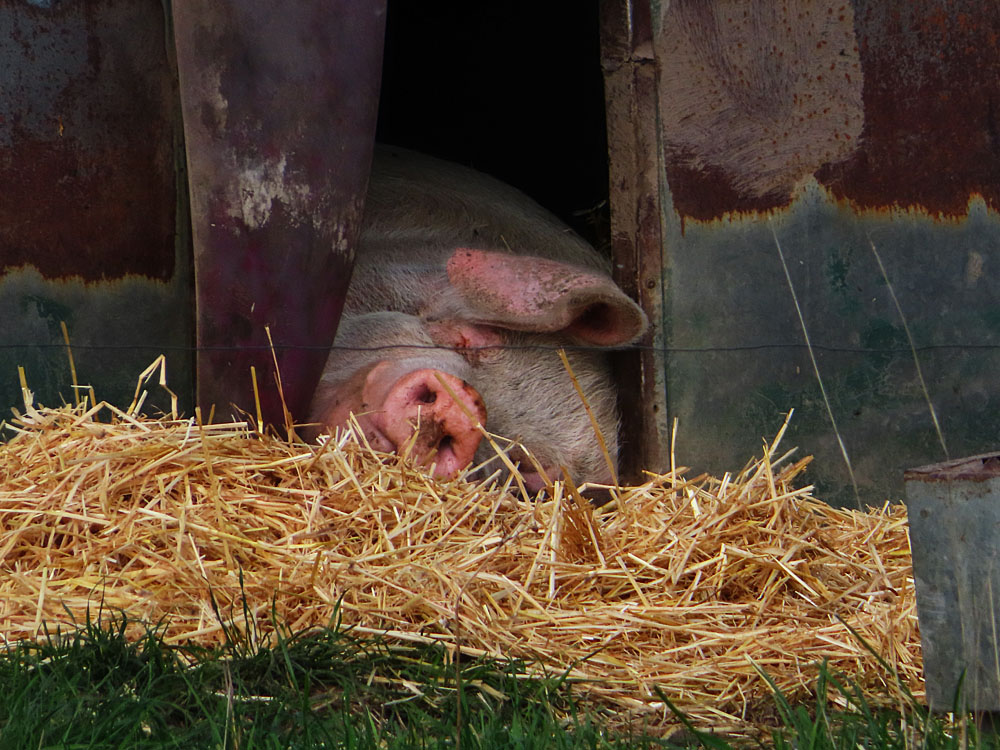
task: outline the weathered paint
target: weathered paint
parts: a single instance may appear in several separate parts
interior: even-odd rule
[[[174,224],[174,108],[176,94],[166,57],[161,3],[113,1],[54,3],[50,10],[8,0],[0,5],[0,59],[3,72],[0,105],[0,266],[32,265],[48,278],[78,276],[88,281],[138,274],[165,282],[175,271]]]
[[[384,2],[307,0],[290,7],[261,0],[175,0],[173,13],[189,165],[198,319],[198,400],[203,408],[227,412],[232,404],[253,414],[256,409],[249,368],[256,367],[265,421],[280,425],[285,423],[265,327],[270,329],[284,390],[284,404],[294,416],[302,419],[332,342],[348,284],[373,143],[384,24]]]
[[[168,60],[162,3],[157,0],[96,0],[92,2],[31,3],[0,0],[0,249],[0,419],[22,402],[16,366],[25,366],[29,385],[43,404],[72,401],[71,382],[60,322],[67,325],[80,382],[94,384],[98,397],[126,404],[132,399],[137,375],[159,354],[167,354],[169,382],[187,406],[193,391],[191,280],[185,209],[178,206],[175,154],[180,131],[175,79]]]
[[[796,183],[812,174],[838,198],[859,209],[917,205],[931,214],[963,215],[971,194],[981,195],[994,210],[1000,199],[1000,141],[996,110],[1000,81],[1000,5],[983,0],[888,2],[881,0],[801,0],[704,3],[688,0],[669,4],[657,40],[657,60],[665,74],[660,77],[665,167],[675,209],[682,217],[709,221],[736,212],[778,210],[790,206]]]
[[[1000,390],[994,374],[1000,364],[1000,293],[994,281],[1000,262],[997,210],[1000,164],[994,109],[1000,98],[1000,7],[990,2],[791,0],[650,3],[624,2],[632,19],[651,14],[653,32],[647,55],[656,66],[658,89],[632,103],[635,118],[658,123],[658,142],[651,147],[663,174],[658,194],[637,195],[612,218],[615,232],[628,227],[645,199],[659,202],[662,255],[645,250],[640,264],[662,278],[667,412],[680,420],[677,461],[710,471],[730,470],[777,430],[787,410],[797,410],[786,443],[819,457],[810,469],[823,497],[836,502],[855,502],[854,490],[809,358],[776,243],[783,249],[836,421],[848,451],[862,501],[901,498],[903,468],[945,458],[899,315],[870,246],[877,247],[914,339],[918,360],[950,454],[978,453],[995,445],[1000,421]]]
[[[946,458],[937,436],[904,329],[869,243],[875,244],[914,338],[919,364],[951,455],[975,453],[996,444],[1000,414],[1000,392],[995,375],[1000,367],[999,289],[984,269],[1000,267],[1000,219],[975,198],[966,217],[940,221],[912,211],[854,213],[814,182],[805,185],[787,210],[768,219],[738,218],[711,224],[688,222],[682,237],[677,216],[665,245],[693,251],[682,258],[674,254],[665,322],[670,342],[667,369],[671,414],[681,417],[680,461],[719,471],[731,467],[735,458],[759,451],[760,439],[776,432],[785,411],[796,409],[786,443],[818,457],[809,472],[825,500],[854,504],[854,491],[809,357],[775,243],[781,243],[839,431],[843,437],[863,501],[901,499],[901,479],[904,468]]]
[[[888,3],[881,0],[856,0],[855,12],[859,53],[864,73],[864,130],[855,150],[847,159],[824,166],[816,175],[838,197],[859,208],[919,207],[931,215],[964,216],[970,195],[981,195],[990,209],[1000,210],[1000,135],[997,109],[1000,91],[1000,4],[986,0],[916,0]]]
[[[1000,602],[1000,454],[993,453],[913,469],[905,472],[907,510],[922,647],[927,699],[933,711],[1000,711],[1000,672],[997,667]]]
[[[763,210],[787,205],[796,182],[827,164],[849,157],[858,141],[865,121],[862,103],[863,80],[852,7],[842,0],[786,0],[751,0],[747,2],[675,2],[664,16],[654,49],[661,69],[659,99],[663,112],[662,130],[666,172],[676,210],[684,217],[708,221],[733,211]]]
[[[3,420],[11,418],[11,407],[21,409],[23,404],[17,368],[24,367],[28,384],[38,403],[53,406],[74,401],[71,372],[60,323],[67,324],[78,382],[93,387],[97,398],[125,407],[133,400],[139,374],[160,355],[165,355],[169,388],[180,398],[179,407],[189,414],[193,403],[194,381],[192,347],[193,327],[190,309],[191,285],[186,275],[165,284],[136,275],[105,281],[86,282],[78,277],[59,280],[47,279],[31,266],[5,270],[0,276],[0,405]],[[152,409],[169,410],[171,403],[170,395],[156,387],[154,379],[146,404]]]

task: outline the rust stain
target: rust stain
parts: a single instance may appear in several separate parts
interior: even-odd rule
[[[659,88],[667,176],[678,212],[684,217],[708,220],[728,211],[763,211],[786,203],[799,180],[825,164],[849,156],[863,125],[861,68],[849,5],[793,0],[779,6],[769,0],[713,3],[684,0],[670,5],[657,40],[657,57],[662,67]]]
[[[172,175],[157,174],[152,166],[164,156],[141,143],[123,143],[100,150],[88,149],[73,138],[51,143],[24,139],[15,147],[0,150],[0,180],[4,194],[0,207],[0,267],[34,266],[45,278],[66,278],[76,276],[91,282],[137,274],[160,280],[169,280],[174,272],[174,188]]]
[[[174,118],[176,94],[164,46],[163,9],[158,0],[98,0],[86,3],[57,3],[42,9],[25,3],[0,6],[0,26],[7,34],[0,42],[0,70],[4,70],[0,113],[0,267],[33,266],[47,279],[79,277],[87,281],[118,278],[132,273],[164,281],[174,276],[175,236]]]
[[[780,8],[762,0],[708,4],[687,0],[673,4],[657,37],[666,175],[680,219],[715,220],[732,213],[767,212],[789,206],[801,181],[814,177],[836,197],[860,209],[915,208],[933,216],[963,216],[972,195],[980,195],[992,210],[1000,204],[1000,139],[996,110],[1000,95],[1000,6],[988,0],[957,0],[944,6],[936,0],[918,0],[889,7],[878,0],[818,3],[790,0]]]
[[[915,0],[902,5],[888,19],[880,2],[859,3],[858,15],[861,58],[865,72],[865,126],[858,149],[850,158],[822,169],[816,175],[836,196],[864,208],[917,205],[932,215],[960,216],[966,214],[970,196],[978,193],[992,210],[1000,209],[1000,135],[997,124],[997,105],[1000,100],[1000,5],[986,0],[957,0],[946,7],[930,0]]]

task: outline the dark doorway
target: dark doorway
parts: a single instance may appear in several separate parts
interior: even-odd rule
[[[608,177],[603,83],[600,61],[598,0],[540,3],[527,0],[504,3],[471,3],[466,0],[389,1],[384,69],[377,137],[380,141],[408,147],[474,167],[521,189],[566,221],[597,246],[606,248]]]

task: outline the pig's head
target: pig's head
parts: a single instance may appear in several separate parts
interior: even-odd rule
[[[489,431],[519,441],[534,455],[551,480],[559,477],[563,466],[576,483],[608,480],[612,476],[586,411],[557,353],[564,346],[574,371],[593,411],[613,463],[617,458],[618,426],[615,391],[605,350],[630,344],[642,336],[648,324],[642,310],[612,282],[605,260],[579,236],[523,193],[481,173],[400,149],[377,148],[366,201],[363,230],[340,329],[313,406],[312,418],[333,426],[342,424],[352,410],[373,446],[396,450],[414,438],[418,457],[435,464],[437,473],[450,476],[461,461],[488,461],[493,448],[478,442],[482,420]],[[532,474],[534,467],[513,449],[523,473]],[[360,352],[345,347],[398,347]],[[529,475],[529,485],[536,489],[542,479]]]
[[[647,319],[635,303],[628,299],[607,275],[560,261],[468,248],[454,250],[431,285],[437,292],[424,297],[418,315],[390,312],[346,313],[313,406],[312,419],[332,426],[345,423],[352,412],[373,448],[390,451],[409,446],[412,456],[434,466],[438,476],[450,476],[474,460],[490,472],[505,465],[487,442],[480,443],[480,422],[491,432],[521,443],[534,458],[534,463],[516,446],[510,452],[531,491],[545,485],[535,461],[550,480],[569,474],[576,482],[610,482],[617,459],[618,422],[615,391],[605,350],[632,342],[644,333]],[[584,405],[557,351],[564,347],[575,376],[591,408],[608,450],[605,456]]]
[[[429,327],[435,343],[462,353],[471,367],[470,380],[488,408],[488,430],[524,445],[551,480],[568,473],[576,482],[610,482],[618,456],[618,421],[615,390],[606,350],[631,343],[644,333],[647,323],[644,313],[604,274],[561,261],[460,247],[447,260],[447,275],[451,291],[461,300],[458,319],[431,322]],[[570,365],[607,446],[607,456],[596,436],[593,423],[557,351],[565,348]],[[534,464],[513,450],[530,489],[537,489],[544,483]],[[488,461],[494,449],[482,443],[476,455],[477,461]],[[432,304],[425,313],[432,320],[436,315]]]

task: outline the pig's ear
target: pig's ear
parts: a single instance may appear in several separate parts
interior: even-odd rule
[[[603,346],[621,346],[636,340],[646,331],[647,319],[642,310],[605,275],[557,261],[531,256],[518,256],[497,252],[460,248],[448,259],[447,270],[449,280],[478,322],[517,330],[539,332],[561,332],[578,341]]]

